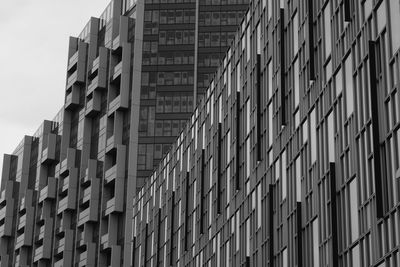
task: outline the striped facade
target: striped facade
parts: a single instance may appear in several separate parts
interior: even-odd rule
[[[164,159],[140,191],[133,205],[133,266],[365,266],[400,266],[399,186],[400,180],[400,152],[399,57],[400,35],[396,29],[400,24],[400,1],[342,1],[338,0],[298,1],[262,1],[252,1],[232,44],[190,120]]]

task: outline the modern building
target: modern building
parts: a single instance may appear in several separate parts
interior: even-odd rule
[[[383,1],[262,1],[253,0],[244,18],[232,44],[206,92],[180,136],[140,192],[134,204],[132,244],[133,266],[316,266],[391,267],[400,266],[400,97],[399,89],[400,5],[397,0]]]
[[[80,36],[70,40],[65,105],[53,121],[45,121],[36,134],[25,138],[12,155],[5,155],[0,198],[0,266],[357,266],[398,266],[400,262],[399,194],[400,190],[400,129],[399,58],[400,36],[395,29],[400,23],[400,3],[396,0],[366,1],[281,1],[255,0],[250,3],[214,1],[173,3],[120,1],[114,0],[99,19],[92,18]],[[241,25],[236,33],[236,27],[225,27],[225,23]],[[224,56],[216,73],[217,58]],[[249,7],[239,22],[238,15]]]
[[[70,38],[69,44],[65,98],[65,105],[53,121],[45,121],[34,136],[26,136],[14,152],[4,158],[0,203],[0,266],[131,266],[131,240],[134,197],[176,139],[192,113],[196,99],[201,95],[233,39],[241,18],[248,7],[248,2],[243,0],[186,1],[180,0],[157,1],[113,0],[99,18],[91,18],[77,38]]]

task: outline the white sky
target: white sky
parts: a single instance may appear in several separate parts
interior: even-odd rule
[[[103,12],[110,0],[13,0],[2,2],[0,10],[0,126],[0,177],[2,172],[3,154],[10,154],[22,139],[24,135],[33,135],[44,119],[52,119],[63,105],[65,86],[68,45],[69,36],[77,36],[92,16],[97,17]]]

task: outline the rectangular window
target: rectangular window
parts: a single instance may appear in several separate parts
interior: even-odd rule
[[[237,88],[237,92],[240,92],[241,90],[241,83],[240,70],[240,66],[241,68],[240,62],[239,62],[236,67],[236,75],[237,81],[236,86]]]
[[[250,149],[250,138],[247,138],[246,143],[246,176],[247,178],[250,177],[251,170],[251,166]]]
[[[298,59],[296,59],[293,66],[294,66],[294,94],[295,108],[299,106],[300,93],[299,90],[300,90],[299,83],[299,66]]]
[[[251,30],[250,31],[250,26],[247,27],[246,39],[247,45],[246,44],[247,48],[246,50],[247,58],[247,63],[250,59],[251,51],[251,38],[250,34]]]
[[[257,48],[256,50],[258,55],[262,54],[261,53],[261,28],[260,24],[261,26],[260,22],[259,25],[258,23],[256,27],[257,33]]]
[[[285,149],[282,153],[281,159],[282,177],[282,200],[286,199],[287,191],[287,187],[286,166],[286,153]]]
[[[250,132],[250,117],[251,113],[250,106],[250,100],[247,100],[246,103],[246,134],[247,136]]]
[[[282,253],[282,266],[284,267],[288,267],[288,259],[287,248],[285,248]]]
[[[353,84],[352,65],[352,58],[350,53],[349,55],[345,61],[345,79],[346,99],[346,107],[347,117],[350,117],[354,110],[354,94],[353,89],[354,91]]]
[[[336,92],[336,96],[339,96],[342,91],[343,86],[342,81],[343,83],[342,78],[342,71],[340,68],[339,70],[335,76],[335,82]]]
[[[272,98],[273,90],[272,73],[272,70],[271,63],[270,61],[267,65],[267,69],[268,75],[267,80],[268,78],[268,99],[267,99],[268,101]]]
[[[296,56],[298,51],[298,32],[299,28],[298,23],[298,14],[297,12],[293,18],[293,56]]]
[[[349,188],[349,194],[350,210],[351,230],[351,241],[352,243],[356,241],[357,240],[359,236],[358,217],[358,199],[357,184],[357,180],[355,177],[350,183]]]
[[[310,116],[310,140],[309,140],[311,152],[311,164],[312,164],[316,161],[317,153],[317,146],[316,127],[316,113],[314,109],[313,109]]]
[[[328,116],[328,147],[327,147],[329,155],[329,162],[335,162],[335,151],[334,132],[334,127],[333,112],[331,112]]]
[[[400,4],[398,0],[390,0],[390,11],[391,31],[391,38],[392,54],[394,54],[398,49],[400,45],[400,35],[397,28],[400,24],[400,18],[399,14],[400,8]]]
[[[262,200],[261,189],[261,185],[260,183],[257,187],[257,228],[259,228],[261,227],[262,219]]]
[[[312,222],[313,240],[313,262],[314,262],[313,266],[320,266],[319,259],[319,233],[318,218],[317,218]]]
[[[324,14],[325,32],[325,58],[326,60],[329,56],[331,52],[331,19],[330,4],[327,4],[324,10]]]
[[[268,127],[267,132],[268,130],[269,140],[268,145],[271,146],[272,146],[273,138],[273,124],[272,120],[273,120],[272,108],[272,104],[270,103],[268,107]]]
[[[295,163],[295,168],[296,186],[296,200],[297,202],[301,202],[301,165],[300,156],[296,158]]]
[[[352,264],[353,262],[352,266],[355,267],[359,267],[361,266],[360,263],[361,262],[360,257],[359,245],[357,245],[351,250],[352,258]]]

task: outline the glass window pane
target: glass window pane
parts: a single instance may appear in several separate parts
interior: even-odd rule
[[[329,158],[329,162],[335,162],[335,150],[334,133],[334,127],[333,122],[334,124],[333,117],[333,112],[331,112],[328,117],[328,144]]]
[[[287,188],[286,165],[286,153],[285,149],[282,153],[281,159],[282,163],[281,165],[282,169],[282,200],[286,199],[287,192]]]
[[[320,266],[319,261],[319,235],[318,222],[318,218],[312,222],[313,236],[313,259],[314,263],[313,266]]]
[[[296,108],[299,104],[300,93],[299,90],[300,90],[299,85],[299,64],[297,58],[296,61],[294,63],[294,90],[295,106]]]
[[[345,61],[345,79],[346,99],[346,107],[347,117],[348,117],[353,113],[354,109],[354,94],[353,89],[354,91],[353,84],[352,65],[352,61],[351,54],[350,54]]]
[[[310,139],[311,155],[311,163],[314,163],[316,160],[317,153],[317,149],[316,144],[317,146],[316,129],[316,117],[315,110],[313,109],[310,116]]]
[[[330,55],[331,51],[331,23],[330,19],[331,19],[330,9],[330,5],[328,4],[325,9],[324,12],[325,33],[325,58],[326,58]]]
[[[295,172],[296,180],[296,200],[297,202],[301,202],[301,168],[300,170],[301,166],[300,156],[296,158],[295,163]]]
[[[398,29],[398,27],[400,24],[400,18],[399,14],[400,10],[400,4],[398,0],[390,0],[390,9],[391,29],[391,34],[392,54],[396,52],[400,45],[400,33]]]
[[[358,239],[359,235],[358,218],[358,199],[357,184],[357,180],[356,178],[351,181],[349,186],[350,190],[350,197],[349,195],[350,203],[350,209],[351,229],[351,242],[353,242]]]

